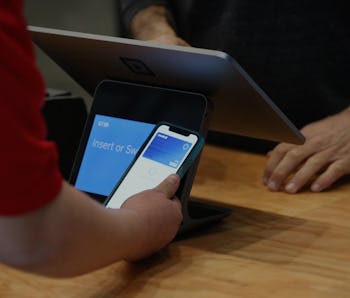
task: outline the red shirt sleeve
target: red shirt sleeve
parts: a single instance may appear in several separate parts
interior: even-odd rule
[[[26,213],[34,210],[51,201],[59,192],[62,186],[62,177],[59,171],[57,150],[54,143],[45,140],[46,130],[45,123],[41,111],[44,100],[45,93],[43,80],[35,64],[35,57],[30,36],[26,28],[26,23],[23,16],[23,1],[0,0],[0,128],[0,176],[1,190],[0,199],[0,215],[14,215]]]

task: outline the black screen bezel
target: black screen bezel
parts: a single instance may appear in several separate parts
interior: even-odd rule
[[[91,107],[76,155],[69,181],[73,185],[75,185],[87,143],[93,123],[96,114],[154,124],[165,121],[177,125],[199,132],[203,131],[207,116],[208,104],[206,97],[201,94],[138,84],[118,81],[106,80],[100,83],[96,89]],[[89,192],[86,193],[99,202],[103,202],[107,196]]]

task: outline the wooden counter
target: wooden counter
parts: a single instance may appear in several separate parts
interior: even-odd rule
[[[344,183],[329,191],[321,193],[312,193],[307,191],[294,195],[278,192],[270,192],[261,183],[265,160],[264,156],[249,154],[206,145],[192,193],[193,197],[231,207],[232,215],[214,226],[194,232],[183,238],[176,241],[158,254],[138,264],[120,262],[92,273],[80,277],[65,279],[50,279],[20,272],[0,265],[0,297],[100,297],[104,298],[111,297],[206,297],[210,298],[231,297],[247,297],[251,298],[270,297],[313,297],[317,298],[330,297],[335,298],[350,297],[350,182]]]

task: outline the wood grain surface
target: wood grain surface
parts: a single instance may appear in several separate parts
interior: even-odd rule
[[[266,160],[264,156],[240,152],[208,145],[205,147],[192,193],[193,198],[232,208],[232,215],[217,224],[198,230],[176,240],[159,253],[148,259],[138,263],[119,262],[86,275],[67,279],[52,279],[25,273],[0,265],[0,297],[107,297],[206,297],[210,298],[231,297],[247,297],[251,298],[280,297],[337,298],[350,297],[350,180],[344,180],[333,189],[322,193],[312,193],[307,190],[295,195],[291,195],[281,192],[270,192],[262,184],[262,173]]]

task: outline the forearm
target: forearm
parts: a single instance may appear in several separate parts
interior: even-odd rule
[[[123,259],[135,259],[148,253],[144,246],[144,237],[137,214],[128,209],[108,210],[82,193],[65,184],[59,196],[51,203],[41,209],[19,218],[0,218],[1,236],[0,256],[3,263],[33,272],[55,276],[71,276],[85,273],[116,261]]]
[[[133,17],[130,28],[132,36],[137,39],[144,40],[151,40],[156,38],[162,35],[172,35],[176,36],[175,28],[172,16],[170,12],[166,8],[162,6],[153,5],[140,11]]]

